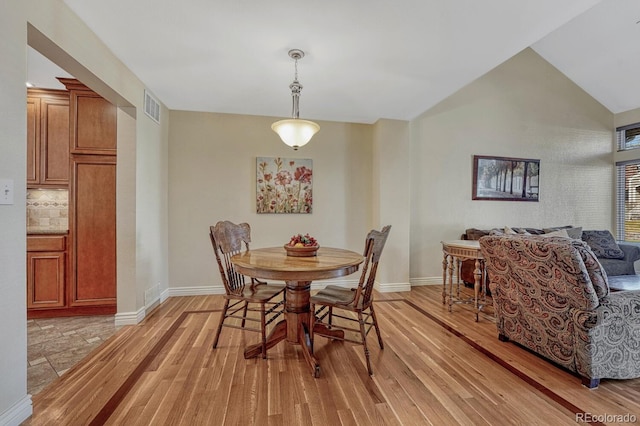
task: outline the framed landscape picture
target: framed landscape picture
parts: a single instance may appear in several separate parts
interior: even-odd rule
[[[520,201],[532,201],[537,202],[539,198],[540,160],[503,157],[483,156],[476,155],[473,159],[473,187],[472,200],[481,200]]]
[[[313,195],[313,163],[311,159],[307,159],[272,157],[257,157],[256,166],[256,213],[294,213],[305,214],[312,213]]]

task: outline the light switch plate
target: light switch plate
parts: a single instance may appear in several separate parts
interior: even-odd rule
[[[0,205],[10,205],[14,204],[14,183],[13,179],[0,179]]]

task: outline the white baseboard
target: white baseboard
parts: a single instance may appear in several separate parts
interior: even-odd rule
[[[224,294],[225,292],[224,288],[221,284],[220,286],[201,286],[179,287],[171,287],[167,289],[166,293],[166,297],[181,296],[190,296],[209,295]]]
[[[433,285],[443,285],[442,276],[437,276],[439,277],[432,277],[414,278],[410,279],[410,282],[411,286]]]
[[[31,395],[27,394],[19,401],[14,404],[5,411],[0,414],[0,425],[13,426],[18,426],[32,415],[33,411]]]
[[[170,297],[213,295],[220,295],[225,293],[223,286],[191,286],[189,287],[171,287],[166,289],[162,292],[147,306],[141,308],[135,312],[124,312],[115,314],[115,323],[116,327],[128,325],[136,325],[146,318],[146,314],[165,301]],[[352,288],[358,286],[358,280],[324,280],[311,283],[311,290],[319,290],[331,284],[347,288]],[[403,284],[401,289],[395,285],[388,288],[381,286],[384,289],[378,291],[409,291],[411,286]]]
[[[115,323],[116,327],[128,325],[135,325],[143,321],[147,312],[150,312],[170,297],[175,296],[191,296],[217,294],[224,294],[224,290],[222,287],[208,286],[195,286],[191,287],[176,287],[166,289],[152,300],[145,306],[134,312],[127,312],[117,313],[115,316]]]
[[[171,287],[164,291],[160,296],[160,303],[164,302],[168,297],[179,296],[191,296],[224,294],[225,292],[223,286],[192,286],[188,287]],[[324,280],[312,282],[311,287],[312,290],[322,289],[328,285],[335,285],[348,288],[357,286],[359,280],[355,279],[356,280]]]
[[[410,283],[382,283],[376,282],[374,287],[377,291],[381,293],[396,292],[403,292],[410,291],[411,287]]]
[[[138,311],[134,312],[130,312],[118,313],[115,314],[115,326],[118,327],[128,325],[135,325],[141,322],[145,318],[146,314],[146,307],[141,307]]]

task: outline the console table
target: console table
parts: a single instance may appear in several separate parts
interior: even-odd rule
[[[486,278],[485,263],[480,248],[479,241],[475,240],[449,240],[451,241],[441,241],[444,258],[443,259],[443,283],[442,296],[443,304],[448,303],[449,311],[451,312],[453,303],[473,303],[477,322],[479,319],[479,313],[483,308],[486,303]],[[475,260],[474,281],[474,296],[471,300],[460,298],[460,266],[462,261],[468,259]],[[456,271],[456,290],[454,295],[454,268]]]

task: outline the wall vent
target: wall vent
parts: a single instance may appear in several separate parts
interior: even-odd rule
[[[157,123],[160,123],[160,105],[157,99],[149,92],[146,89],[144,92],[144,110],[145,114],[151,118],[151,119]]]

